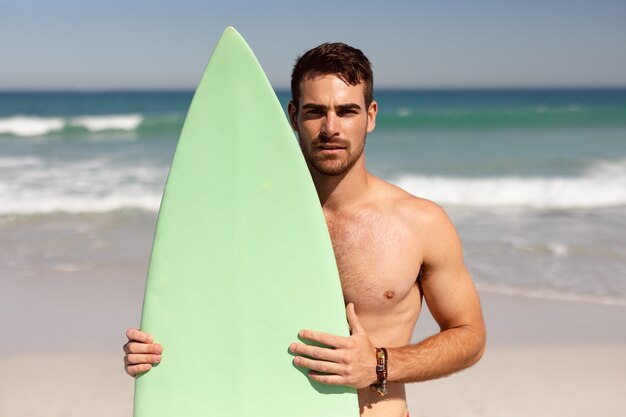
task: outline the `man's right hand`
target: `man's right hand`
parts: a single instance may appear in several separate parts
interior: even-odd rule
[[[141,373],[147,372],[152,368],[153,364],[158,364],[161,360],[161,356],[163,349],[161,345],[154,343],[154,338],[149,334],[138,329],[131,328],[126,331],[128,342],[122,347],[125,353],[124,360],[125,370],[127,374],[134,377]]]

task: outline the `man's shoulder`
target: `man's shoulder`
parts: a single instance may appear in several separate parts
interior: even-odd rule
[[[377,191],[377,200],[380,206],[398,216],[411,225],[425,227],[423,226],[434,227],[447,225],[450,221],[444,209],[436,203],[430,200],[416,196],[407,192],[401,188],[379,178],[373,177]]]
[[[455,227],[444,209],[433,201],[415,196],[390,183],[379,180],[381,201],[385,200],[386,209],[394,219],[393,223],[400,223],[404,230],[409,231],[416,241],[421,249],[421,256],[424,264],[433,265],[448,265],[452,253],[461,253],[460,241]],[[459,258],[462,264],[462,254]]]

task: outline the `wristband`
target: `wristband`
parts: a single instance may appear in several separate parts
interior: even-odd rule
[[[376,369],[377,379],[377,383],[369,385],[372,392],[377,392],[380,396],[384,396],[387,394],[387,390],[386,386],[387,382],[388,356],[386,348],[376,348],[376,358],[377,362]]]

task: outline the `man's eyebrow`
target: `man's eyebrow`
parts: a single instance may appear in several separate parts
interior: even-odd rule
[[[360,110],[361,108],[362,107],[358,104],[356,103],[348,103],[344,104],[341,104],[336,107],[342,110]]]
[[[307,103],[302,106],[302,109],[326,109],[327,107],[325,105],[312,103]]]
[[[361,108],[360,104],[354,103],[347,103],[345,104],[341,104],[336,106],[337,109],[344,110],[360,110]],[[307,103],[302,106],[302,109],[306,109],[323,110],[327,109],[326,105],[311,103]]]

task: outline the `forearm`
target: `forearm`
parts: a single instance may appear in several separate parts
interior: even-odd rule
[[[428,338],[417,344],[394,348],[388,348],[388,382],[419,382],[443,377],[462,370],[476,363],[481,357],[484,351],[485,341],[484,329],[474,329],[470,327],[458,327],[444,330],[439,333]]]

